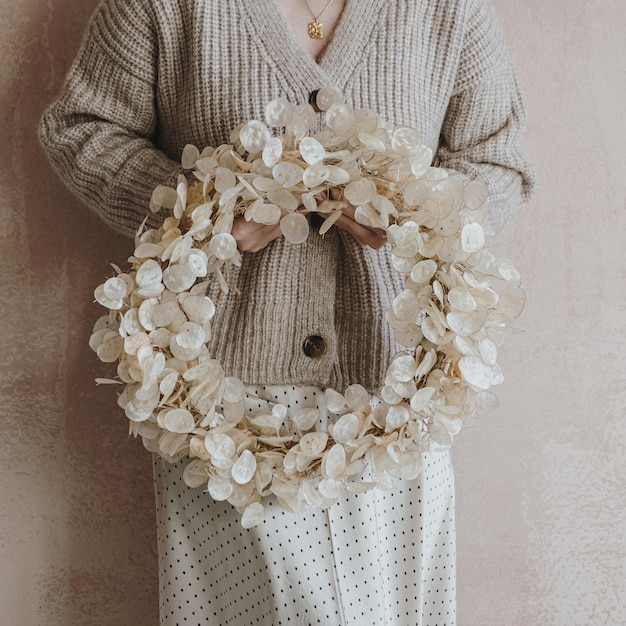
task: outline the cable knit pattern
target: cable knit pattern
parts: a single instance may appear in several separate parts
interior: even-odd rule
[[[104,0],[96,11],[80,51],[57,101],[43,114],[39,135],[53,165],[72,190],[116,228],[131,235],[145,217],[151,193],[157,184],[173,183],[181,169],[178,161],[185,143],[203,146],[224,143],[233,127],[252,118],[262,119],[265,103],[281,95],[296,103],[306,101],[311,91],[325,85],[339,86],[355,107],[367,106],[391,120],[420,128],[425,143],[433,148],[441,165],[484,179],[507,216],[512,216],[528,198],[535,180],[519,149],[524,113],[517,85],[492,8],[483,0],[349,0],[320,62],[315,62],[297,43],[274,1],[241,0]],[[233,289],[218,308],[210,350],[228,372],[251,384],[312,384],[342,389],[355,381],[376,390],[395,347],[383,314],[400,286],[399,276],[392,271],[389,250],[362,249],[346,234],[336,231],[322,237],[313,232],[306,243],[297,247],[280,240],[258,253],[245,253],[242,267],[230,277]],[[328,347],[322,359],[305,357],[302,344],[307,335],[322,335]]]

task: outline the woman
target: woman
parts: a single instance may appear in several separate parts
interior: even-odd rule
[[[159,184],[175,184],[182,147],[189,143],[200,146],[225,144],[231,128],[250,119],[262,119],[265,103],[280,95],[295,103],[308,101],[311,93],[325,85],[340,87],[351,105],[372,108],[388,120],[417,127],[441,165],[486,181],[493,199],[510,217],[529,197],[533,178],[518,146],[525,113],[495,17],[485,0],[297,0],[213,2],[209,0],[105,0],[98,8],[61,95],[44,115],[39,133],[52,162],[68,185],[115,228],[132,235],[144,218],[152,190]],[[422,475],[387,492],[374,491],[348,497],[336,506],[295,516],[272,504],[265,523],[245,531],[230,504],[212,502],[207,494],[184,486],[181,467],[155,460],[162,625],[341,624],[448,626],[455,624],[455,567],[453,473],[448,453],[424,454]],[[219,307],[209,348],[228,373],[248,383],[248,408],[279,401],[293,408],[316,405],[324,412],[324,387],[342,390],[357,381],[374,394],[395,348],[384,313],[401,286],[380,232],[355,223],[349,210],[324,238],[313,232],[302,246],[285,243],[277,228],[237,220],[232,230],[244,255],[229,296]]]

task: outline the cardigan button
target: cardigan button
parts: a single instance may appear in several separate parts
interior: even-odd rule
[[[320,90],[315,90],[311,92],[310,92],[308,101],[316,113],[320,113],[322,111],[319,107],[317,103],[317,98],[319,91]]]
[[[317,359],[323,356],[326,351],[326,344],[325,340],[320,336],[316,335],[312,335],[305,338],[303,345],[303,350],[306,356]]]

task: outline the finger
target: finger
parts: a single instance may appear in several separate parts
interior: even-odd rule
[[[239,249],[243,251],[254,252],[258,251],[267,246],[273,240],[281,235],[279,224],[273,225],[260,224],[252,221],[248,222],[244,218],[240,217],[234,221],[231,233],[237,242]]]
[[[366,245],[377,250],[384,246],[386,242],[386,237],[384,231],[377,229],[373,229],[358,223],[348,216],[342,215],[337,220],[336,225],[347,232],[362,246]]]

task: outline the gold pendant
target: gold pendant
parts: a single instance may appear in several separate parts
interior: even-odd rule
[[[308,33],[310,38],[315,39],[323,39],[323,24],[318,22],[316,20],[308,24]]]

